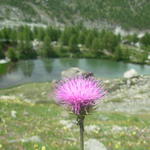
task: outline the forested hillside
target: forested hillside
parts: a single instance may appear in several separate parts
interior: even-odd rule
[[[137,29],[149,29],[150,23],[150,0],[0,0],[0,20],[7,20],[31,22],[39,22],[48,24],[52,25],[69,24],[82,23],[87,26],[102,27],[113,27],[119,25],[126,29],[136,28]]]
[[[32,29],[28,26],[21,26],[17,28],[5,28],[0,31],[0,59],[4,59],[6,55],[6,57],[10,58],[13,62],[14,61],[25,59],[33,59],[38,56],[43,57],[55,58],[53,57],[64,57],[87,58],[96,58],[100,59],[101,58],[117,60],[117,61],[122,60],[128,62],[144,64],[150,64],[150,33],[145,33],[145,35],[141,38],[138,37],[137,34],[125,36],[123,37],[120,35],[116,35],[111,31],[107,30],[103,30],[99,31],[95,29],[88,29],[82,26],[65,27],[64,30],[54,27],[48,26],[50,27],[44,28],[40,27],[36,27]]]

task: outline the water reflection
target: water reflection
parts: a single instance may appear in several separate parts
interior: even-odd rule
[[[31,77],[34,69],[34,61],[30,60],[25,60],[27,61],[22,61],[19,63],[19,67],[24,75],[24,76],[29,77]]]
[[[7,73],[8,71],[8,69],[9,65],[7,64],[0,64],[0,76],[1,76]]]
[[[47,73],[51,73],[53,69],[53,60],[51,59],[42,59],[42,61],[44,65],[45,69],[47,72]]]
[[[70,59],[62,58],[64,59],[59,59],[59,63],[65,68],[74,67],[78,67],[79,65],[79,59],[68,58]]]
[[[144,70],[145,68],[145,66],[144,65],[140,65],[141,70]]]
[[[5,64],[0,64],[0,75],[1,77],[7,74],[12,72],[17,71],[18,68],[16,63],[7,63]]]
[[[14,72],[15,72],[19,69],[17,63],[10,63],[9,65],[8,63],[8,68],[7,72],[11,73]]]

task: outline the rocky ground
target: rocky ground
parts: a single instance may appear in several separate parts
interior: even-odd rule
[[[99,110],[108,111],[115,111],[122,112],[135,113],[150,112],[150,76],[138,76],[127,79],[123,78],[122,79],[106,80],[105,79],[104,83],[109,92],[108,91],[108,95],[104,101],[102,101],[101,106],[100,104]]]

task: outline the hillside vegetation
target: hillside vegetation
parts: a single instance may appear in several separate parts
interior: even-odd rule
[[[148,0],[91,0],[54,0],[12,0],[0,0],[0,19],[2,20],[6,19],[15,21],[15,20],[31,22],[39,22],[57,25],[64,24],[84,23],[87,26],[93,27],[91,26],[98,27],[113,27],[119,25],[127,29],[133,28],[140,29],[149,29],[150,23],[150,1]]]

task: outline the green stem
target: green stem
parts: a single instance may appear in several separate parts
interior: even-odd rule
[[[84,150],[84,120],[85,116],[81,116],[83,115],[79,116],[78,117],[78,123],[80,127],[80,149],[83,150]]]

